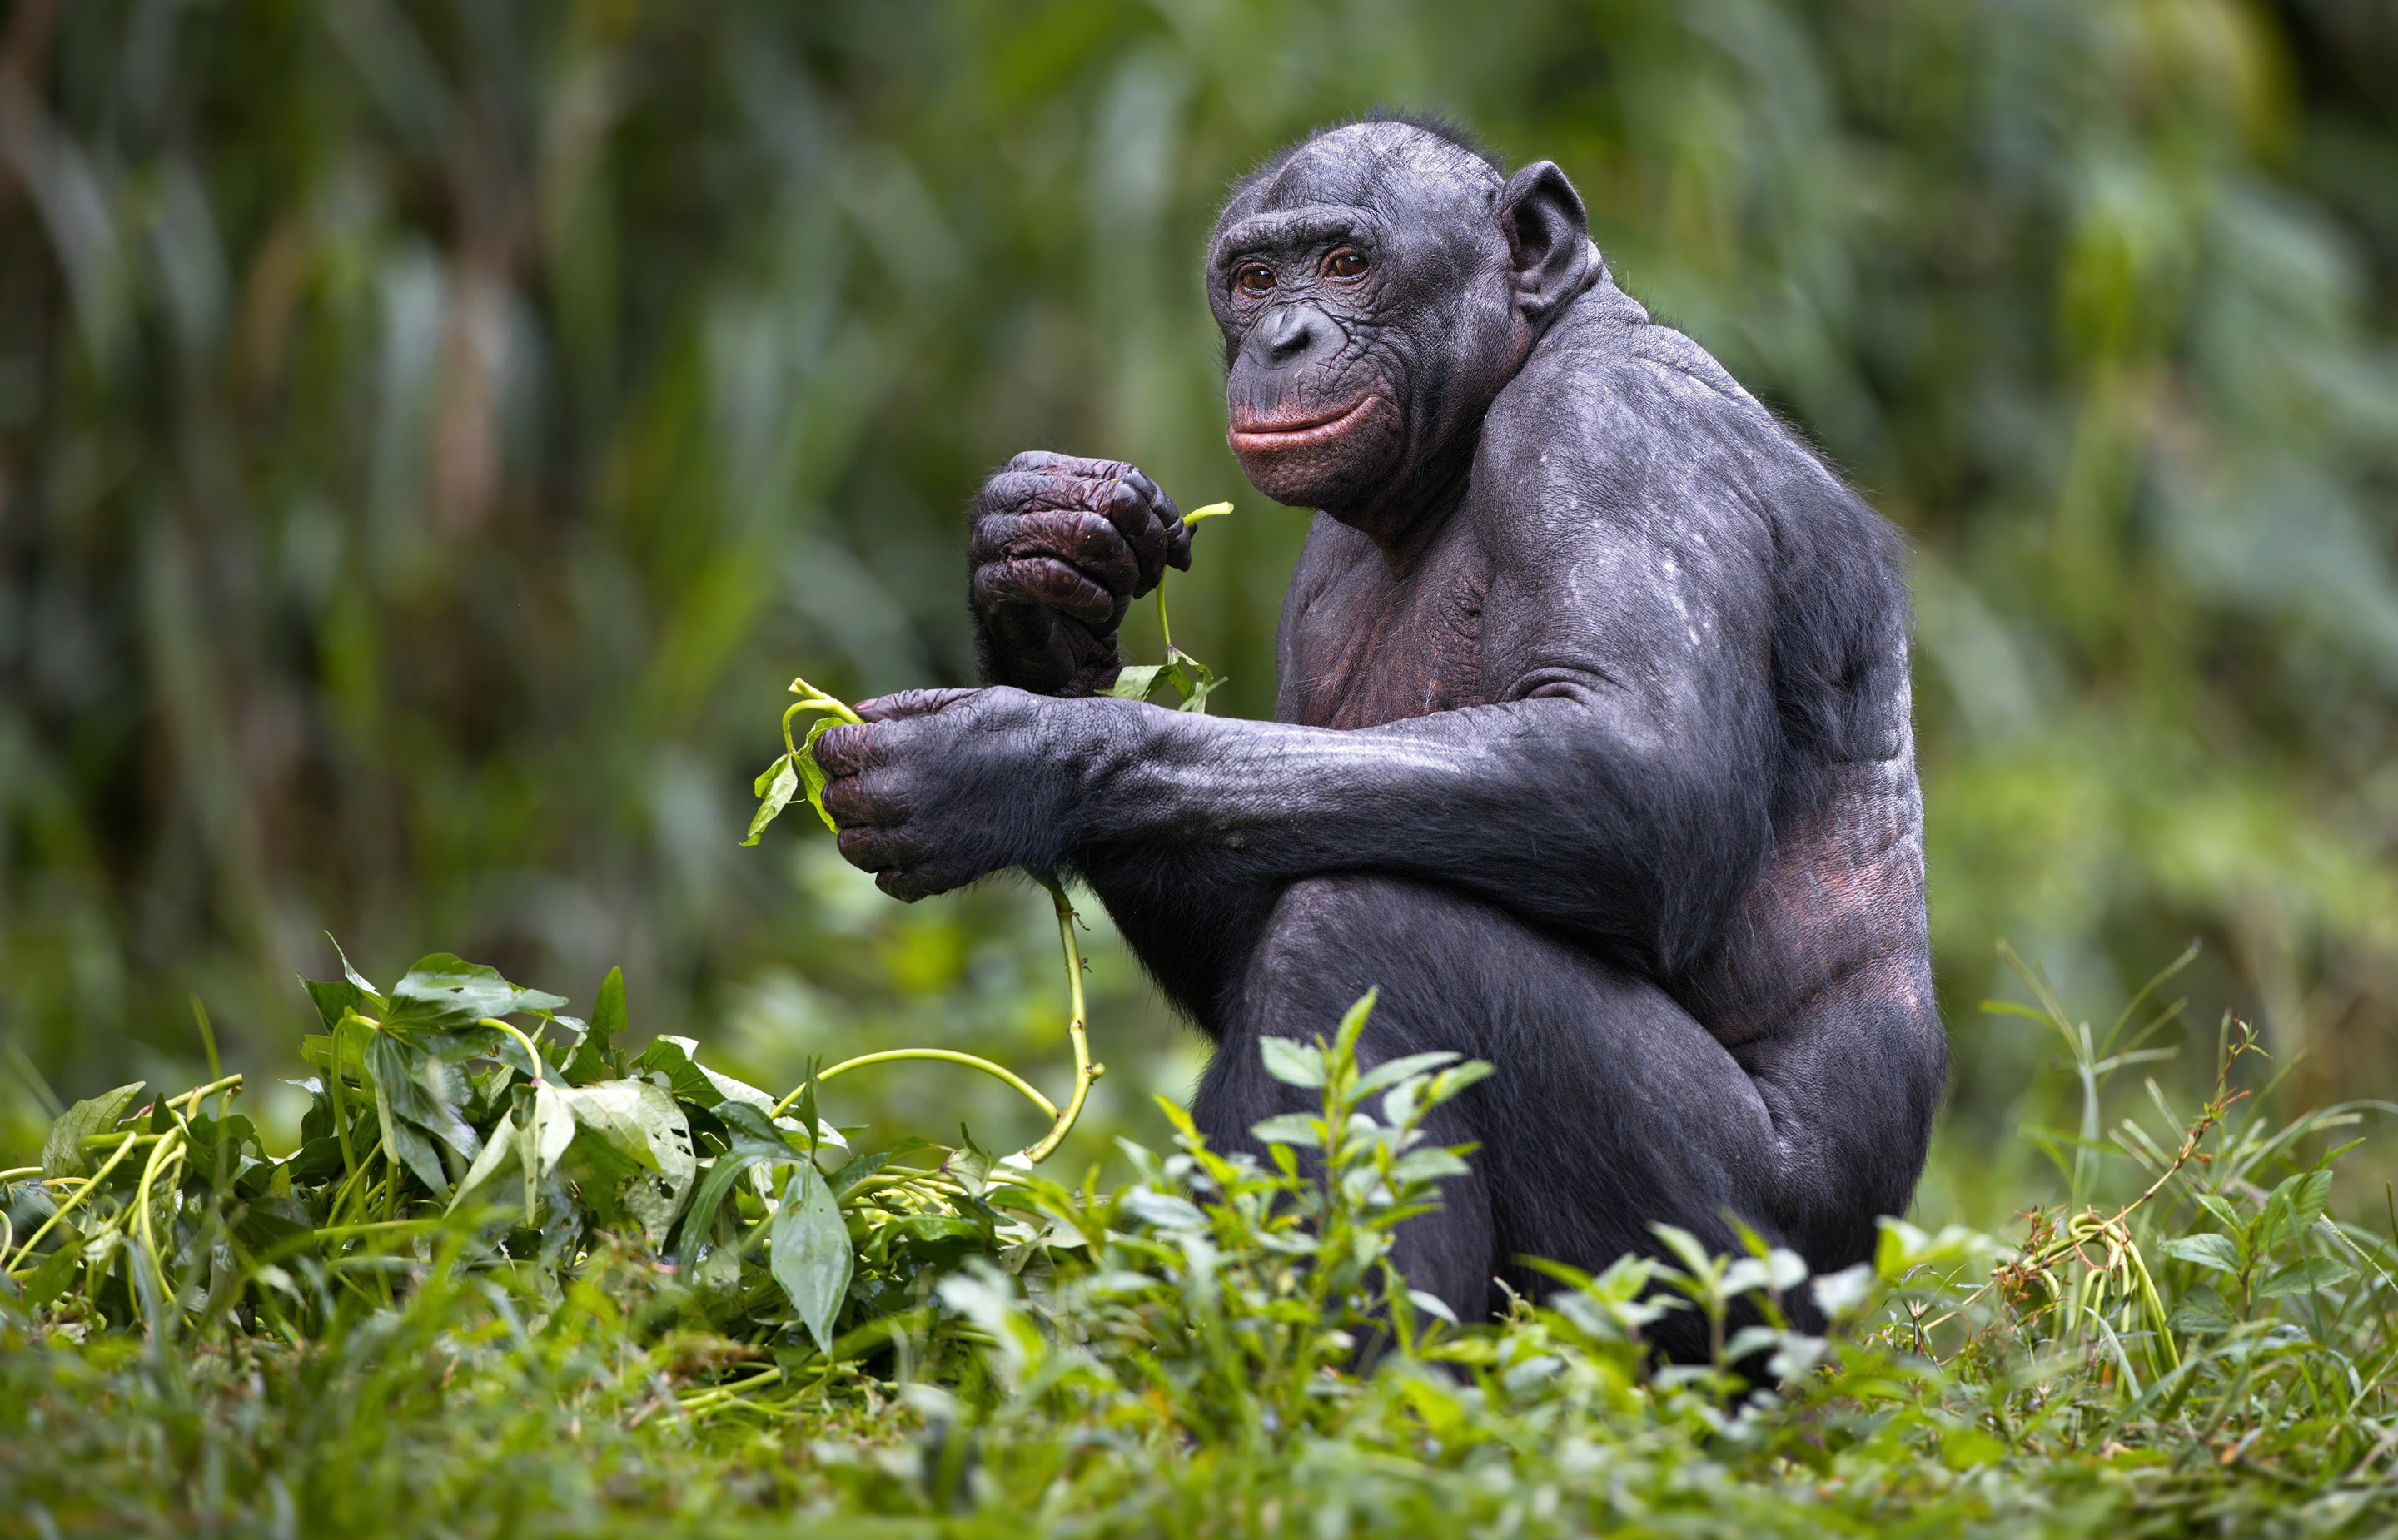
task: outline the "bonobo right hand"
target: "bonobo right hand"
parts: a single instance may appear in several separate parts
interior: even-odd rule
[[[1017,455],[984,486],[975,502],[969,542],[970,601],[979,627],[988,682],[1050,695],[1090,695],[1108,687],[1121,667],[1115,634],[1131,600],[1155,588],[1167,564],[1188,570],[1191,535],[1173,502],[1145,475],[1129,464],[1036,451]]]

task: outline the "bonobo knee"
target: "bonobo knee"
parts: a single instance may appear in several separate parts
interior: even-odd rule
[[[1349,1006],[1371,988],[1382,991],[1379,1020],[1408,1014],[1405,1001],[1422,993],[1430,957],[1438,950],[1435,917],[1461,905],[1456,898],[1402,880],[1362,873],[1310,877],[1291,884],[1275,902],[1243,981],[1240,1016],[1250,1022],[1270,1020],[1289,1029],[1329,1034]]]

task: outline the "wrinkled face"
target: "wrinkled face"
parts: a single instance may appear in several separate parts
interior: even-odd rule
[[[1252,483],[1285,504],[1320,508],[1379,537],[1457,460],[1492,398],[1520,365],[1530,340],[1512,303],[1508,243],[1497,221],[1502,178],[1480,159],[1422,129],[1381,122],[1342,127],[1304,146],[1282,167],[1240,191],[1220,214],[1207,268],[1211,305],[1227,343],[1230,442]]]

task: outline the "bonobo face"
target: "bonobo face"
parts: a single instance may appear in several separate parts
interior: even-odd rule
[[[1208,267],[1211,305],[1226,341],[1231,444],[1252,483],[1284,504],[1320,508],[1389,544],[1459,471],[1484,409],[1522,362],[1533,332],[1519,309],[1510,239],[1502,223],[1503,179],[1479,157],[1436,136],[1401,123],[1368,123],[1340,128],[1312,141],[1236,194],[1218,220]]]

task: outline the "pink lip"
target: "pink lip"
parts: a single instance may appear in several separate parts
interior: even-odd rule
[[[1373,405],[1378,398],[1369,393],[1328,415],[1283,421],[1258,416],[1233,420],[1227,436],[1236,454],[1295,448],[1332,439],[1344,432]]]

